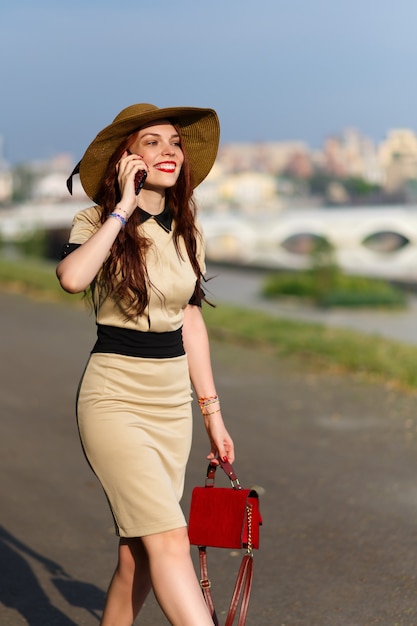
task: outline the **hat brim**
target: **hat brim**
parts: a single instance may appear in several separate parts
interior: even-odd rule
[[[191,107],[174,107],[161,109],[154,106],[141,104],[132,106],[125,110],[127,114],[122,113],[108,126],[103,129],[89,145],[80,163],[79,170],[81,183],[88,197],[97,202],[98,189],[110,158],[122,141],[131,133],[148,124],[161,119],[168,119],[180,127],[183,144],[189,160],[192,177],[193,188],[197,187],[206,177],[212,168],[217,155],[220,136],[220,127],[218,117],[214,110]]]

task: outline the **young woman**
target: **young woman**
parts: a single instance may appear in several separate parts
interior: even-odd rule
[[[219,125],[216,113],[211,109],[181,108],[160,109],[151,104],[136,104],[125,109],[91,143],[77,167],[84,190],[96,205],[77,214],[57,274],[63,289],[74,294],[90,288],[97,319],[97,339],[81,381],[77,402],[77,416],[81,441],[88,461],[106,493],[120,540],[118,563],[109,588],[101,624],[105,626],[131,626],[151,588],[168,620],[175,626],[213,626],[191,561],[186,522],[179,504],[192,437],[191,384],[198,398],[210,444],[209,460],[221,457],[234,461],[234,444],[224,425],[212,373],[208,339],[200,305],[204,295],[201,284],[205,269],[203,247],[192,194],[194,188],[207,176],[215,160],[219,139]],[[146,180],[139,194],[134,178],[146,171]]]

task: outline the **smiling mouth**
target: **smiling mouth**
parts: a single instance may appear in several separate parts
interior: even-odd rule
[[[160,163],[156,165],[155,166],[156,169],[163,172],[171,173],[175,172],[176,168],[176,164],[173,162],[167,162],[165,163]]]

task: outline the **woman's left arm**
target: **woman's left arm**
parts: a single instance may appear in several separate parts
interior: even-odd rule
[[[184,346],[187,356],[191,381],[198,398],[215,398],[217,394],[214,381],[211,362],[210,349],[207,331],[200,307],[193,305],[187,305],[184,312],[183,331],[183,338]],[[232,463],[234,459],[234,444],[224,424],[220,408],[220,403],[213,403],[202,409],[205,425],[212,449],[207,457],[210,461],[217,457],[228,459]]]

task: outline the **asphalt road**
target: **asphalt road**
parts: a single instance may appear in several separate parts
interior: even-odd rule
[[[213,362],[224,412],[236,442],[238,456],[235,467],[243,485],[259,487],[264,523],[261,534],[261,549],[255,555],[255,576],[247,626],[417,626],[417,398],[351,377],[311,371],[300,360],[280,360],[266,353],[213,341]],[[85,311],[26,299],[20,295],[0,294],[1,338],[0,384],[0,626],[97,626],[105,591],[114,566],[117,544],[105,499],[81,452],[74,418],[74,399],[78,381],[94,336],[94,322]],[[226,550],[210,550],[209,557],[215,603],[223,621],[238,563],[238,556]],[[192,486],[203,483],[207,446],[200,418],[196,411],[195,436],[183,505],[187,510]],[[137,623],[146,626],[167,624],[151,597]]]

